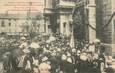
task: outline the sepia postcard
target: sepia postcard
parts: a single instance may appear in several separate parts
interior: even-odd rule
[[[0,0],[0,73],[115,73],[115,0]]]

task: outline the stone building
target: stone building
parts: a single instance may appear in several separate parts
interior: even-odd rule
[[[57,3],[57,7],[59,14],[58,18],[57,16],[58,19],[57,19],[60,23],[59,27],[60,33],[64,34],[68,36],[70,35],[71,31],[70,32],[71,27],[72,17],[73,8],[75,7],[75,0],[59,0],[58,5]]]
[[[39,33],[42,32],[40,33],[44,32],[44,21],[42,15],[38,13],[31,13],[30,16],[31,17],[29,20],[26,14],[0,14],[0,33],[4,33],[13,34],[15,35],[17,32],[17,34],[22,33],[26,33],[35,32]]]
[[[45,3],[46,1],[45,6],[45,10],[46,24],[47,28],[46,26],[46,30],[50,29],[49,32],[59,32],[61,34],[68,36],[70,35],[70,23],[68,23],[72,21],[72,13],[73,9],[75,6],[75,1],[73,0],[46,0]]]
[[[115,13],[114,15],[115,11],[115,0],[97,0],[96,5],[97,3],[97,24],[98,32],[97,30],[98,36],[102,41],[103,42],[109,44],[110,44],[110,46],[114,49],[110,50],[114,53],[115,53],[115,48],[114,50],[115,46],[114,43],[115,45]]]
[[[96,25],[96,5],[95,0],[76,0],[76,4],[74,12],[74,19],[73,17],[74,21],[74,31],[75,37],[78,37],[76,39],[81,41],[86,40],[90,42],[93,42],[97,37],[96,38],[97,33],[96,35],[96,28],[97,30]]]

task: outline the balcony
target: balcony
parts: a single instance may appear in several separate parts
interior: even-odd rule
[[[45,16],[47,14],[51,14],[51,16],[53,12],[54,14],[54,9],[51,9],[45,8],[44,11]]]
[[[72,0],[59,0],[59,3],[57,4],[57,8],[73,8],[75,6],[75,2]]]

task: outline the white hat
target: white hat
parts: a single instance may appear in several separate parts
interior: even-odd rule
[[[60,52],[62,50],[58,48],[57,51]]]
[[[80,55],[81,51],[79,49],[77,52],[77,55]]]
[[[31,43],[30,47],[33,48],[39,48],[40,46],[36,43]]]
[[[47,61],[49,59],[46,57],[47,56],[43,57],[42,61]]]
[[[25,37],[21,37],[21,40],[26,40],[26,38]]]
[[[97,43],[102,42],[98,39],[95,39],[94,42]]]
[[[76,52],[76,49],[72,49],[72,52]]]
[[[54,52],[50,55],[55,56],[56,56],[56,53]]]
[[[64,60],[68,59],[66,58],[68,57],[64,54],[63,54],[61,59]]]
[[[30,53],[29,49],[24,49],[23,52],[26,53]]]
[[[72,59],[70,57],[69,59],[68,57],[67,62],[72,63]]]

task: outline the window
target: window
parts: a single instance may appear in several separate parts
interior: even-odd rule
[[[63,25],[65,29],[67,23],[65,21],[63,24]]]
[[[1,27],[5,27],[5,24],[3,20],[1,23]]]
[[[11,22],[9,22],[9,26],[11,26]]]

